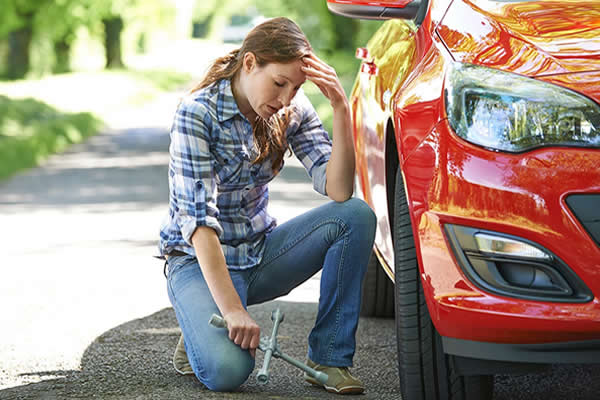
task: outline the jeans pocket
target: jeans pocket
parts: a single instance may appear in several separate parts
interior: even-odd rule
[[[168,267],[167,272],[168,272],[167,276],[170,278],[179,270],[185,266],[188,265],[196,260],[196,257],[192,255],[187,255],[183,256],[169,256],[167,261]]]

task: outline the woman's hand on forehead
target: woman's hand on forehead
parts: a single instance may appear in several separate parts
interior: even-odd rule
[[[329,99],[331,104],[334,108],[340,105],[347,105],[347,99],[345,93],[334,68],[330,66],[319,58],[313,53],[311,54],[302,58],[304,65],[300,68],[306,75],[307,79],[314,83],[318,87],[325,97]]]

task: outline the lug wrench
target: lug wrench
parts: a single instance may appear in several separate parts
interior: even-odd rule
[[[327,374],[320,372],[293,358],[282,352],[279,348],[277,342],[277,334],[280,323],[284,320],[284,315],[278,307],[271,313],[271,319],[273,322],[273,329],[270,337],[261,337],[258,349],[265,353],[262,366],[257,375],[257,379],[260,384],[266,384],[269,380],[269,368],[272,357],[280,358],[305,372],[323,385],[327,383],[328,378]],[[219,328],[227,328],[226,320],[214,313],[209,320],[209,324]]]

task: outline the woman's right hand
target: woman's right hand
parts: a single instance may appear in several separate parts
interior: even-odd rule
[[[260,340],[260,328],[257,323],[253,320],[245,309],[230,312],[224,315],[223,317],[226,321],[229,332],[229,338],[243,349],[248,349],[253,358],[255,356],[257,346],[258,347]]]

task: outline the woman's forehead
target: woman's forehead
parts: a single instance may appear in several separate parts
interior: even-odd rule
[[[273,74],[289,81],[295,85],[293,86],[298,86],[302,84],[306,79],[306,74],[300,69],[304,64],[301,60],[297,60],[289,63],[270,63],[267,67],[270,71]]]

